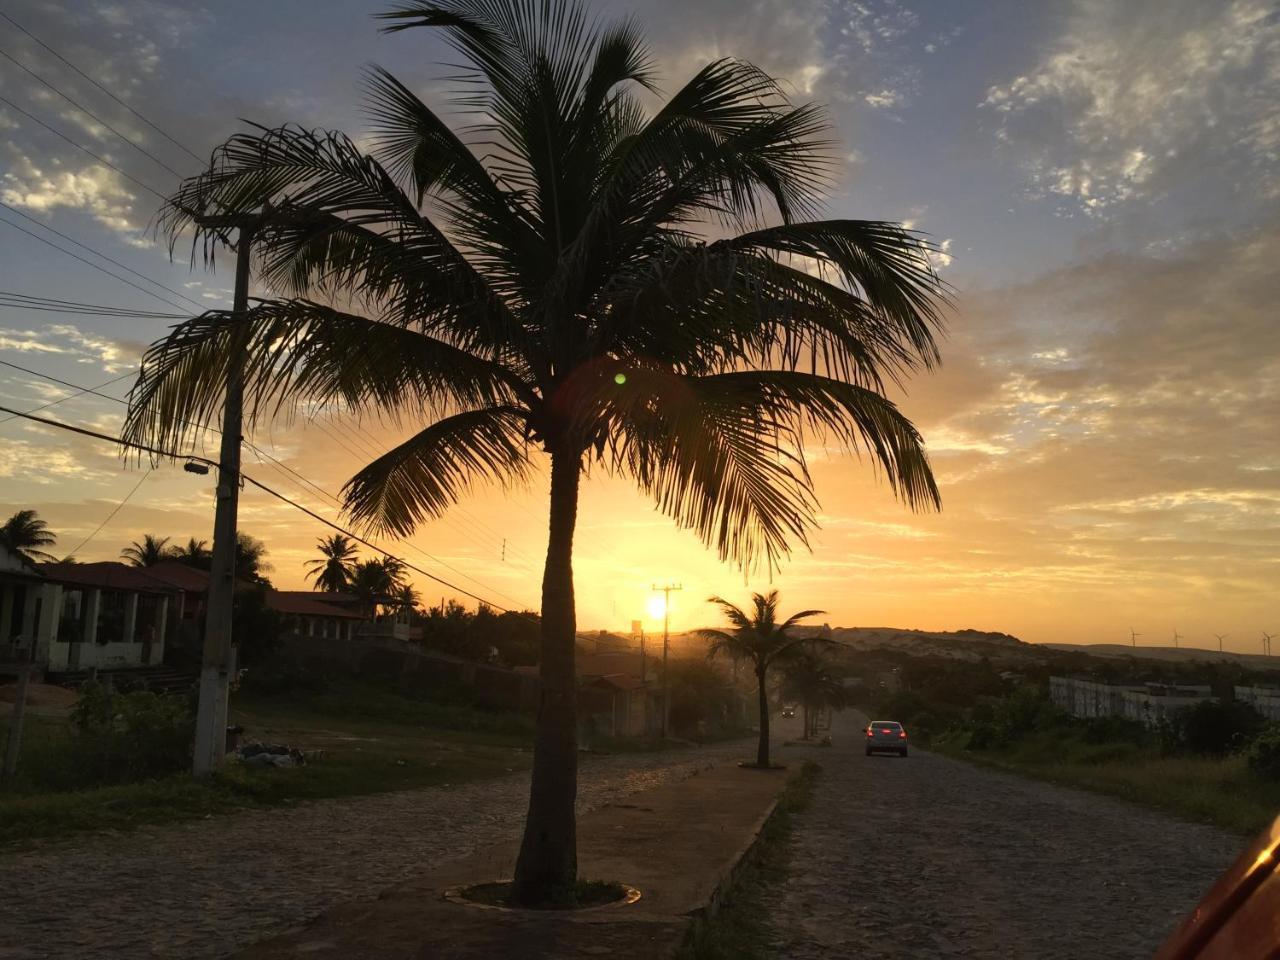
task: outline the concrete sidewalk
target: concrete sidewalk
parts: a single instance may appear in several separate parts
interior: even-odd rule
[[[585,815],[579,822],[579,866],[583,879],[615,880],[638,888],[643,894],[637,903],[582,912],[510,911],[447,902],[443,893],[454,886],[510,877],[517,850],[516,843],[499,844],[414,882],[389,889],[376,901],[348,904],[331,911],[309,925],[236,954],[242,960],[497,960],[508,957],[529,958],[618,956],[642,960],[671,957],[680,944],[692,917],[713,907],[722,885],[754,842],[792,771],[759,771],[723,764],[702,769],[688,779],[634,795],[629,802],[607,806]]]

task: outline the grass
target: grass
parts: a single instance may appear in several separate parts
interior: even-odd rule
[[[819,765],[806,761],[785,787],[751,854],[724,895],[720,908],[709,920],[695,920],[678,955],[679,960],[764,960],[775,956],[775,932],[769,910],[786,875],[788,860],[788,845],[795,817],[810,804],[816,779],[821,770]]]
[[[1267,826],[1280,810],[1280,783],[1262,781],[1249,771],[1242,755],[1222,757],[1162,755],[1156,746],[1125,742],[1090,744],[1057,731],[1036,731],[1012,745],[986,750],[966,750],[967,733],[945,735],[935,738],[929,749],[955,758],[1119,798],[1197,822],[1208,823],[1242,835],[1252,835]]]
[[[450,784],[497,776],[531,765],[531,723],[526,717],[418,702],[393,695],[371,696],[356,688],[336,693],[278,701],[236,696],[231,706],[232,721],[245,727],[245,739],[287,743],[308,750],[324,751],[322,757],[306,766],[281,769],[228,765],[224,772],[204,783],[183,774],[137,783],[62,792],[38,791],[19,782],[0,796],[0,845],[93,830],[128,830],[144,824],[158,824],[315,799],[349,796]],[[28,725],[22,763],[38,763],[42,749],[57,757],[58,740],[71,736],[65,720],[43,720]]]

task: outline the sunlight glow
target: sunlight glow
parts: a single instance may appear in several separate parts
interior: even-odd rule
[[[651,619],[660,620],[663,618],[665,611],[665,602],[663,596],[654,596],[649,599],[647,603],[647,610]]]

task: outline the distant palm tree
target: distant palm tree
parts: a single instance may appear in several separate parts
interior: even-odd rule
[[[710,641],[709,658],[724,653],[736,659],[751,662],[757,681],[760,724],[756,766],[763,768],[769,767],[769,708],[767,690],[768,671],[775,663],[795,650],[806,639],[791,636],[790,632],[800,621],[823,612],[819,610],[804,610],[778,622],[778,592],[774,590],[766,594],[752,593],[752,610],[749,614],[727,600],[713,596],[707,601],[718,605],[731,626],[731,630],[705,629],[696,631],[699,636]]]
[[[397,610],[401,612],[412,613],[419,609],[421,605],[421,598],[419,592],[410,584],[406,583],[399,586],[393,594],[393,601]]]
[[[802,643],[784,663],[781,691],[785,698],[801,703],[803,710],[803,738],[808,739],[815,733],[818,715],[824,709],[841,709],[846,705],[847,695],[836,665],[816,641]]]
[[[270,586],[270,580],[264,575],[273,568],[265,559],[267,550],[262,541],[240,530],[237,535],[235,558],[235,575],[238,580]]]
[[[121,551],[120,557],[133,566],[142,568],[154,566],[172,557],[172,549],[167,546],[170,538],[145,534],[142,543],[135,541]]]
[[[208,548],[206,540],[201,540],[191,537],[185,546],[176,546],[170,549],[169,556],[179,562],[197,569],[210,570],[212,555]]]
[[[357,552],[356,544],[347,536],[339,534],[320,538],[316,544],[322,558],[306,562],[307,577],[313,581],[314,590],[330,592],[342,592],[348,588],[354,569]]]
[[[396,599],[403,589],[402,576],[398,564],[381,559],[372,559],[355,563],[348,587],[361,601],[369,617],[376,616],[380,607],[396,605]]]
[[[28,509],[15,512],[0,528],[0,543],[13,552],[33,563],[38,561],[55,562],[57,558],[40,548],[52,546],[56,543],[56,535],[48,531],[48,524],[39,518],[35,510]]]
[[[815,218],[832,177],[834,154],[821,108],[790,103],[778,82],[750,64],[726,58],[708,64],[652,113],[645,96],[658,91],[655,70],[634,22],[601,28],[573,0],[413,0],[386,14],[391,30],[438,27],[463,61],[466,104],[484,120],[460,137],[410,89],[380,68],[369,72],[370,155],[345,135],[291,126],[237,134],[215,151],[209,170],[185,182],[160,217],[172,241],[191,228],[213,250],[223,230],[203,219],[271,212],[253,236],[261,285],[280,294],[257,302],[247,318],[216,310],[183,323],[150,349],[130,399],[126,438],[172,449],[187,447],[220,415],[231,358],[244,370],[246,427],[305,404],[409,420],[419,431],[360,471],[343,489],[349,515],[374,530],[404,536],[485,480],[521,483],[547,463],[550,475],[550,535],[542,585],[540,710],[529,808],[511,896],[516,903],[573,900],[576,874],[576,698],[572,553],[581,478],[588,468],[629,477],[681,526],[696,530],[724,559],[772,566],[814,527],[816,504],[803,454],[806,437],[868,453],[911,507],[937,507],[938,494],[919,432],[884,394],[885,385],[939,359],[934,338],[946,292],[929,262],[929,245],[894,222]]]

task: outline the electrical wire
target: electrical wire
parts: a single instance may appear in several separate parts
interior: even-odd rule
[[[203,314],[209,307],[151,278],[100,252],[87,244],[80,242],[1,200],[0,207],[14,213],[30,222],[117,267],[181,299],[186,301]],[[42,241],[117,279],[123,279],[53,244],[46,240]],[[185,307],[174,303],[148,290],[142,290],[146,294],[156,297],[174,308],[185,311]],[[124,280],[136,289],[136,285]],[[18,229],[23,228],[10,224]]]
[[[459,594],[501,611],[521,615],[521,611],[496,603],[433,574],[371,542],[358,534],[333,522],[240,470],[237,475],[244,481],[317,521],[380,554]],[[118,437],[80,426],[40,417],[0,405],[0,411],[54,428],[133,449],[166,459],[199,462],[216,469],[220,467],[218,462],[199,455],[187,455]]]
[[[180,310],[184,309],[181,305],[173,302],[160,295],[153,292],[90,261],[7,219],[0,217],[0,222],[83,263],[92,268],[123,283],[176,309]],[[0,207],[5,207],[9,209],[6,204],[0,201]]]
[[[154,195],[162,201],[167,202],[168,198],[162,193],[95,152],[19,106],[0,94],[0,102],[86,154],[102,165],[114,171],[131,182]]]
[[[65,100],[82,113],[125,142],[173,175],[181,179],[184,175],[140,145],[132,139],[98,116],[46,79],[22,63],[6,51],[0,48],[0,56],[6,59],[50,90]]]
[[[150,477],[154,471],[154,466],[144,474],[126,495],[97,527],[65,556],[72,557],[89,543],[119,512],[132,497],[142,485],[144,481]]]
[[[127,400],[99,392],[99,388],[82,388],[63,379],[0,359],[0,364],[51,381],[60,385],[76,389],[80,392],[26,412],[32,413],[84,393],[88,393],[127,406]],[[435,563],[480,586],[519,605],[522,601],[483,582],[407,540],[401,540],[402,545]],[[265,457],[279,468],[298,478],[341,509],[342,503],[340,499],[246,439],[242,441],[260,458]],[[117,382],[138,372],[134,369],[110,382]],[[216,434],[221,433],[214,427],[202,427]],[[0,420],[0,424],[6,423],[16,417],[10,416],[4,420]],[[183,422],[199,428],[203,426],[184,420]]]
[[[0,16],[47,51],[80,76],[173,144],[197,161],[203,162],[202,158],[178,140],[169,134],[94,78],[90,76],[60,53],[6,13],[0,10]]]

